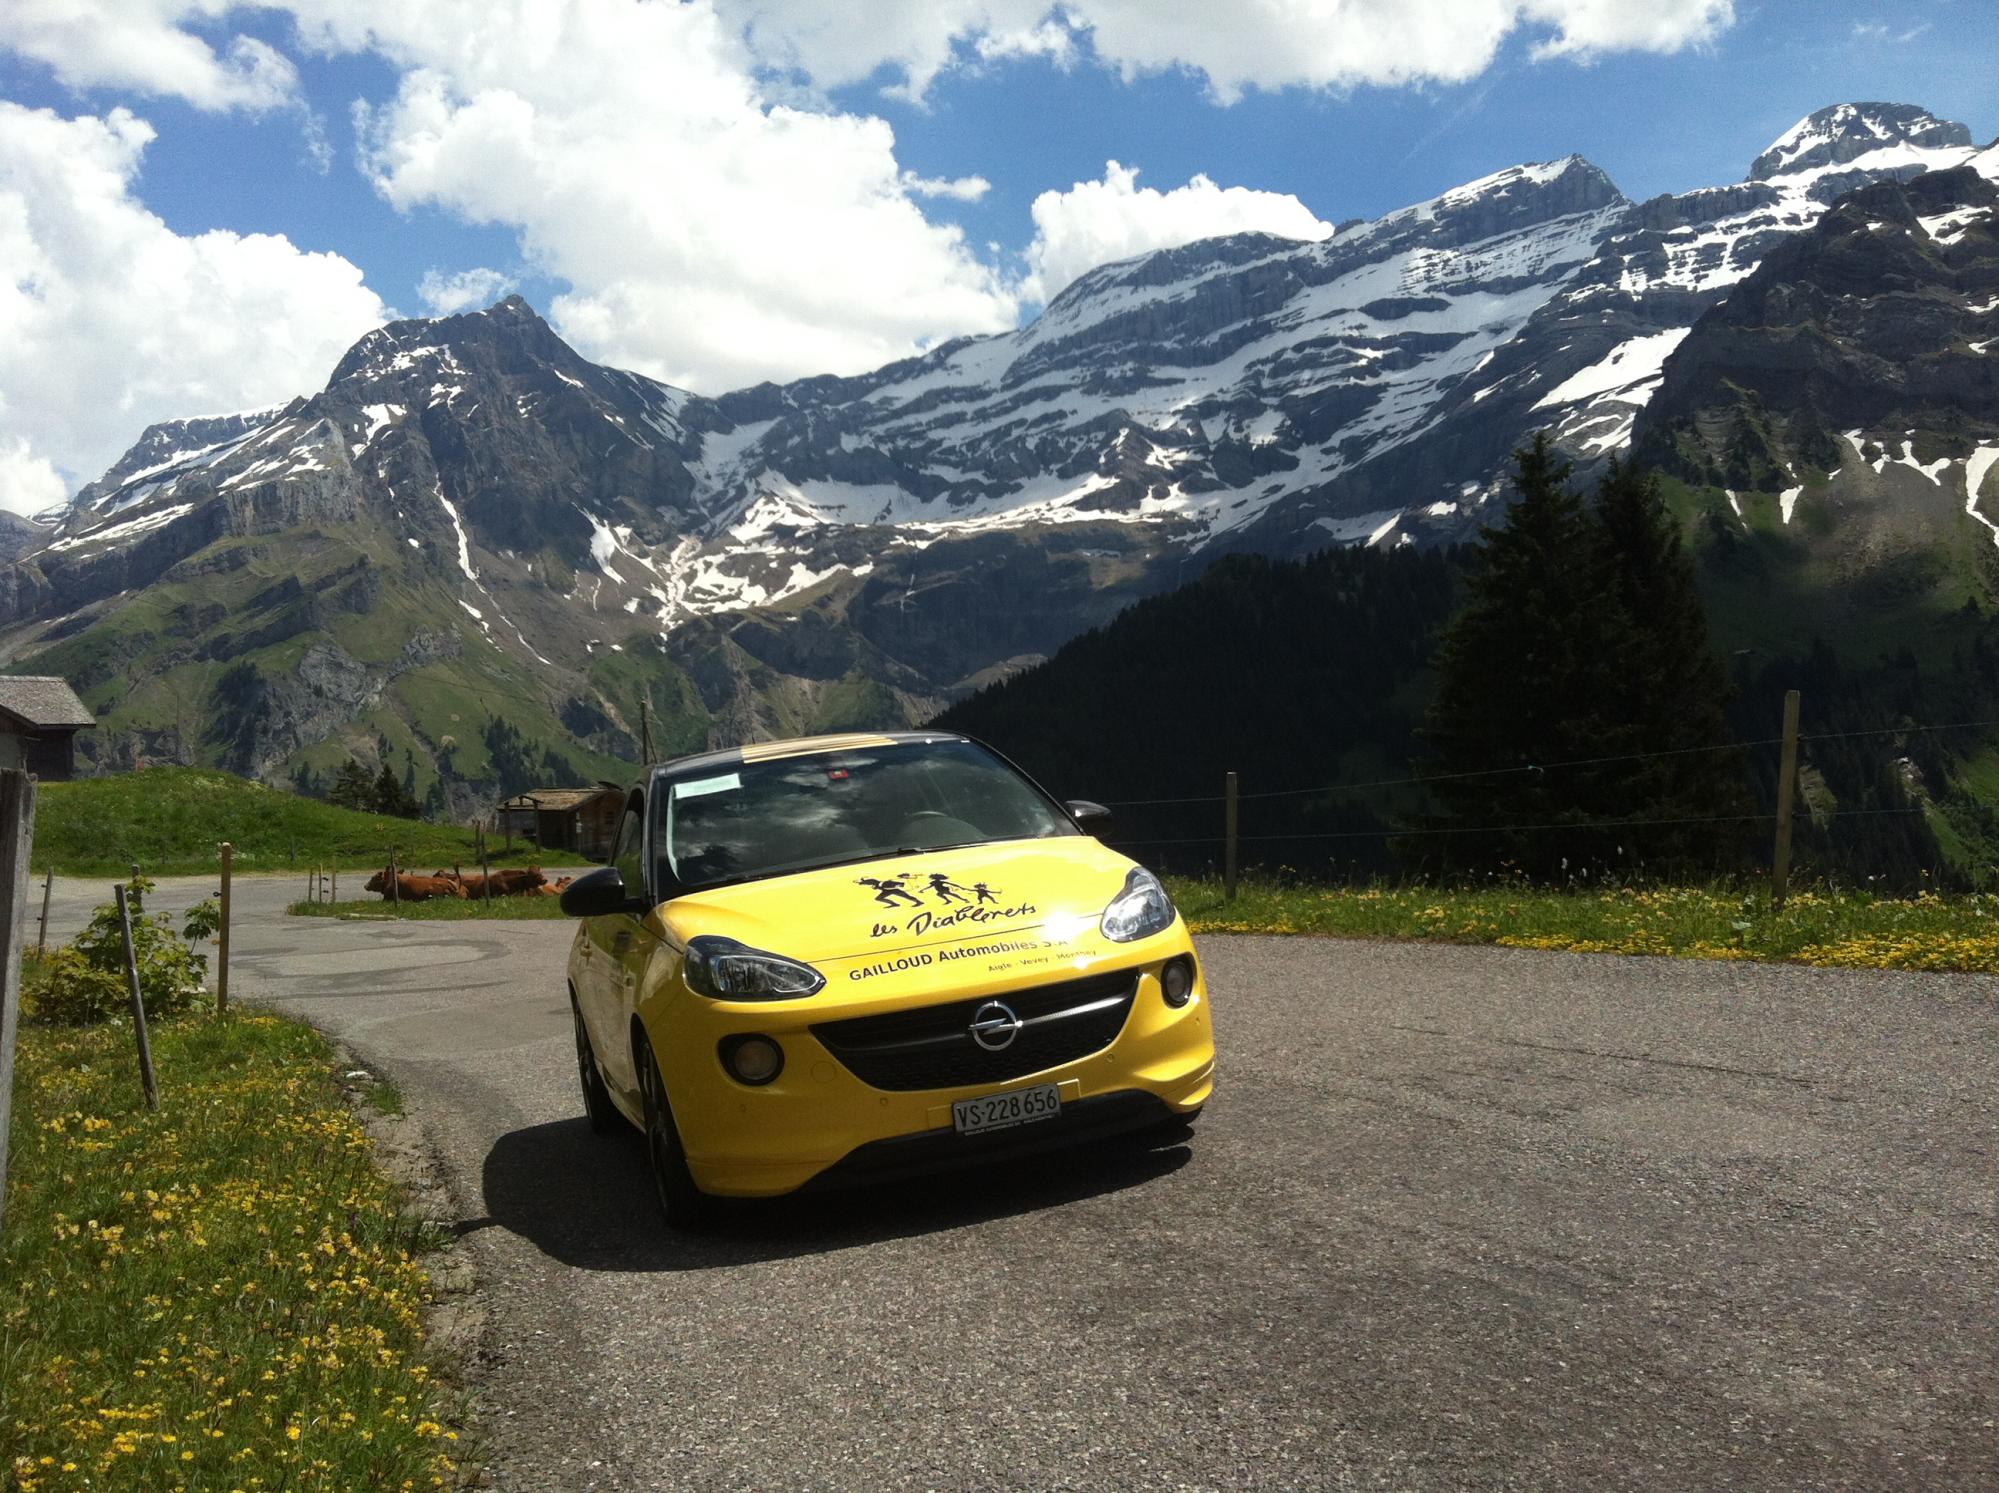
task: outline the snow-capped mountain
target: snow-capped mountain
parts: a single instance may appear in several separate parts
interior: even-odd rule
[[[682,706],[720,735],[815,719],[860,689],[859,714],[915,715],[1005,666],[1039,654],[1225,548],[1290,553],[1331,543],[1408,543],[1464,537],[1503,488],[1510,451],[1540,426],[1585,464],[1623,448],[1691,328],[1846,192],[1968,164],[1987,171],[1964,128],[1902,104],[1842,104],[1813,114],[1771,145],[1738,183],[1633,204],[1582,157],[1514,167],[1312,244],[1250,234],[1214,239],[1092,270],[1017,333],[962,340],[856,378],[823,377],[703,398],[581,359],[517,297],[475,314],[386,326],[355,345],[320,392],[273,410],[157,425],[71,506],[43,546],[0,571],[0,620],[15,658],[114,623],[134,593],[224,565],[257,566],[298,538],[368,563],[368,594],[411,597],[395,643],[492,651],[515,688],[560,697],[567,731],[615,756],[631,724],[597,678],[610,654],[663,655],[682,681]],[[350,614],[351,563],[274,623],[191,625],[183,649],[132,653],[170,670],[194,657],[247,659]],[[309,744],[279,733],[256,748],[263,771]],[[368,648],[347,636],[337,673],[369,675]]]
[[[1800,633],[1837,638],[1894,609],[1921,616],[1941,650],[1945,621],[1987,614],[1999,581],[1999,388],[1993,356],[1999,334],[1999,147],[1958,168],[1869,186],[1846,195],[1810,231],[1780,245],[1680,343],[1664,384],[1640,417],[1635,438],[1639,458],[1676,476],[1705,501],[1712,578],[1753,585],[1774,603],[1742,629],[1745,641],[1795,644]]]

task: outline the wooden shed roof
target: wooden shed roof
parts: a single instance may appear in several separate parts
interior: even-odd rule
[[[42,729],[91,727],[96,724],[94,717],[65,679],[55,676],[0,676],[0,710],[31,727]]]
[[[510,810],[564,811],[577,809],[603,796],[614,795],[622,798],[625,790],[613,785],[601,784],[593,787],[547,788],[528,790],[505,802],[501,807]]]

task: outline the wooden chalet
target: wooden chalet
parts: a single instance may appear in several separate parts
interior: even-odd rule
[[[95,726],[95,719],[64,678],[53,676],[0,676],[0,768],[25,770],[45,782],[69,781],[75,773],[74,736],[78,730]]]
[[[499,833],[524,837],[542,848],[567,850],[596,861],[609,860],[626,796],[625,788],[605,783],[590,787],[542,788],[526,791],[504,802],[499,809]]]

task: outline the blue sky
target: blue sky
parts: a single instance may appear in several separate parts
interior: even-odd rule
[[[1064,16],[1031,0],[884,0],[846,12],[799,0],[636,7],[626,0],[301,0],[204,16],[196,0],[7,0],[0,14],[0,192],[30,226],[0,300],[0,408],[0,505],[21,508],[91,476],[147,419],[261,402],[316,387],[344,343],[389,312],[426,315],[518,287],[586,354],[713,391],[767,376],[858,370],[952,335],[1014,325],[1089,261],[1247,225],[1285,231],[1385,212],[1515,162],[1584,153],[1635,197],[1740,179],[1762,146],[1814,107],[1851,99],[1905,100],[1966,123],[1981,143],[1999,133],[1999,8],[1979,0],[1599,0],[1319,0],[1317,21],[1274,20],[1273,0],[1221,7],[1155,0],[1081,0]],[[1147,201],[1106,176],[1113,159],[1162,197]],[[77,366],[51,389],[37,346]]]

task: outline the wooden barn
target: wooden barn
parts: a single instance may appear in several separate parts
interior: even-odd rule
[[[95,719],[64,678],[52,676],[0,676],[0,768],[25,770],[45,782],[69,781],[74,773],[74,736],[78,730],[95,726]]]
[[[609,860],[627,792],[616,785],[600,784],[592,787],[532,789],[500,805],[498,832],[526,838],[542,848],[568,850],[595,861]]]

